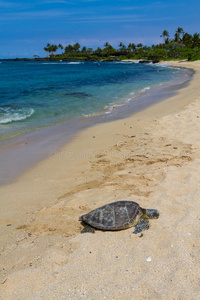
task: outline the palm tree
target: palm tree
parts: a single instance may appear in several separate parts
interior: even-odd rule
[[[177,42],[178,42],[179,38],[179,34],[176,32],[174,36],[174,41]]]
[[[110,56],[111,54],[112,53],[116,51],[109,43],[105,43],[105,44],[104,46],[106,47],[101,51],[103,51],[106,56]],[[108,46],[106,46],[105,45],[106,45]]]
[[[80,44],[78,43],[77,42],[74,46],[75,53],[76,51],[77,53],[80,48]]]
[[[46,51],[47,52],[47,56],[48,58],[48,48],[46,47],[44,47],[44,51]]]
[[[132,50],[134,53],[135,48],[136,50],[136,45],[133,43],[129,43],[128,48]]]
[[[106,47],[110,46],[110,45],[107,41],[104,45],[104,47]]]
[[[93,52],[93,48],[87,48],[87,52],[88,54],[92,54]]]
[[[59,43],[58,48],[62,49],[61,50],[61,53],[64,48],[61,43],[60,45]]]
[[[74,49],[72,45],[70,43],[69,45],[65,47],[65,53],[68,54],[72,54]]]
[[[189,33],[184,33],[183,38],[183,42],[187,47],[191,47],[192,45],[192,35],[188,34]]]
[[[103,50],[99,47],[95,50],[95,54],[100,55],[102,51]]]
[[[52,52],[52,56],[54,54],[55,56],[54,51],[56,54],[56,52],[58,48],[58,46],[56,45],[51,45],[49,48],[49,52]]]
[[[119,48],[120,46],[120,51],[125,51],[126,50],[126,46],[121,42],[120,41]]]
[[[87,54],[87,49],[84,45],[81,51],[81,52],[85,54],[86,52]]]
[[[179,27],[178,26],[175,36],[175,41],[178,42],[181,40],[180,36],[182,33],[182,38],[184,33],[183,28]]]
[[[166,30],[164,30],[161,36],[162,38],[163,36],[163,45],[165,43],[166,39],[166,37],[169,37],[169,32]]]
[[[200,46],[200,37],[198,33],[195,33],[192,38],[193,48],[198,47]]]
[[[46,47],[44,47],[44,49],[45,51],[50,53],[50,47],[51,47],[50,43],[47,43]],[[47,56],[48,58],[48,54],[47,52]]]
[[[142,48],[144,46],[142,45],[144,44],[140,43],[138,45],[137,43],[137,48]]]

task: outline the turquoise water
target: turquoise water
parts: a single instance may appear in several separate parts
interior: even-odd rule
[[[38,128],[60,123],[67,120],[71,120],[78,117],[87,117],[92,115],[105,113],[109,114],[114,106],[122,104],[129,101],[134,101],[138,94],[148,92],[152,86],[162,84],[169,81],[172,81],[183,74],[183,70],[176,68],[170,68],[165,65],[157,65],[143,64],[128,62],[27,62],[1,61],[0,67],[0,140],[5,140],[21,133]]]

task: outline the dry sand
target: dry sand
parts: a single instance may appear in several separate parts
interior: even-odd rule
[[[164,299],[200,299],[200,142],[200,62],[188,63],[176,63],[172,64],[193,68],[196,72],[190,85],[182,89],[174,96],[128,118],[107,124],[102,124],[88,129],[81,133],[69,144],[59,152],[55,148],[48,158],[22,176],[14,183],[0,188],[0,246],[1,250],[0,263],[0,299]],[[79,216],[101,205],[118,200],[132,200],[138,202],[142,207],[158,209],[161,217],[157,220],[150,220],[150,229],[144,232],[142,237],[132,234],[133,228],[116,232],[103,232],[99,231],[94,234],[80,234],[81,226],[78,220]]]

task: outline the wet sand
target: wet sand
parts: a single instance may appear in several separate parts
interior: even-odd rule
[[[200,196],[200,143],[199,139],[200,121],[200,62],[189,63],[185,62],[172,64],[192,68],[196,71],[193,80],[177,94],[130,117],[109,123],[97,125],[79,133],[77,137],[59,151],[55,148],[50,157],[43,161],[20,177],[14,183],[0,187],[0,201],[1,205],[0,218],[0,240],[1,250],[0,263],[1,269],[0,294],[3,299],[198,299],[200,292],[199,218],[200,214],[199,200]],[[82,227],[78,220],[79,216],[101,205],[118,200],[130,200],[138,202],[143,208],[156,208],[160,213],[160,219],[150,221],[150,229],[144,232],[142,237],[132,234],[133,228],[116,232],[104,232],[98,231],[94,234],[79,234]]]

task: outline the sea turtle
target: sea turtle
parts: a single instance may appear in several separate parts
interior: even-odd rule
[[[136,234],[148,229],[149,227],[149,219],[155,218],[155,219],[159,217],[159,212],[154,209],[144,209],[140,207],[138,203],[131,201],[119,201],[110,203],[100,207],[80,217],[78,221],[82,221],[84,228],[81,232],[83,233],[88,232],[93,232],[94,234],[95,229],[98,229],[106,231],[122,230],[131,227],[136,226],[133,233]]]

